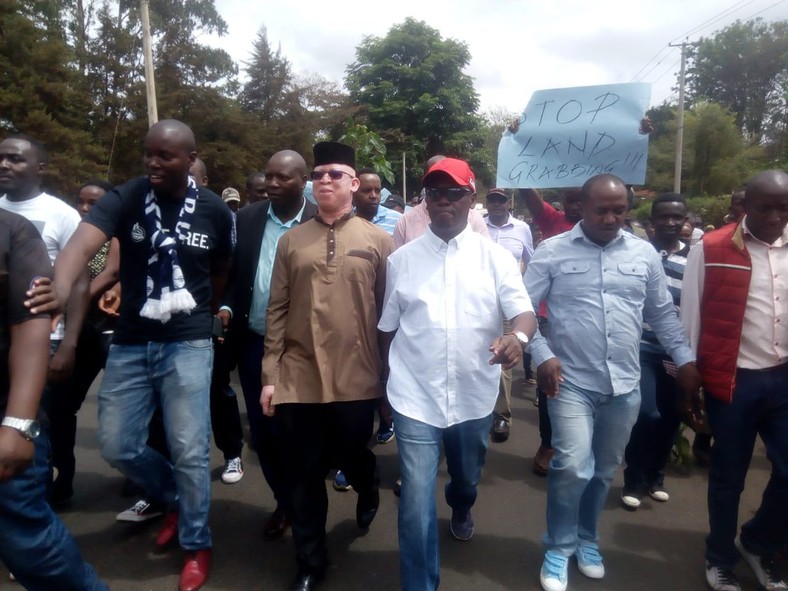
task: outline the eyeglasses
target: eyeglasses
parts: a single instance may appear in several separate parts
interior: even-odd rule
[[[314,171],[310,174],[313,181],[321,181],[326,173],[332,181],[337,181],[341,179],[345,174],[353,179],[353,175],[344,171],[336,169],[332,169],[325,171]]]
[[[458,201],[467,195],[471,194],[471,191],[463,187],[457,187],[437,188],[431,187],[425,189],[426,198],[433,200],[438,200],[442,196],[446,196],[450,202]]]

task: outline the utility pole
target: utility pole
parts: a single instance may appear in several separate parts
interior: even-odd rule
[[[686,41],[680,44],[669,44],[670,47],[681,47],[681,66],[679,78],[679,97],[677,123],[677,131],[675,149],[674,183],[673,190],[674,193],[681,193],[682,160],[684,117],[684,95],[686,71],[686,62],[687,48],[690,44]]]
[[[402,195],[404,203],[408,203],[408,199],[406,189],[406,155],[403,150],[402,159]]]
[[[149,6],[149,0],[140,0],[140,9],[143,37],[144,66],[146,90],[147,108],[149,127],[153,126],[158,120],[154,73],[150,29]]]

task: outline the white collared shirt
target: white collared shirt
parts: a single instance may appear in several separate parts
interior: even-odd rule
[[[782,236],[773,243],[768,244],[758,239],[747,230],[746,216],[742,222],[746,246],[752,265],[749,291],[746,304],[737,363],[737,367],[747,369],[764,369],[774,367],[788,361],[788,226],[784,230]],[[681,315],[693,352],[697,351],[701,329],[701,306],[705,276],[705,257],[702,241],[690,250],[684,276],[681,305]]]
[[[531,230],[527,223],[509,214],[507,221],[502,226],[497,226],[491,222],[489,215],[485,217],[485,219],[491,239],[508,250],[516,259],[518,263],[522,262],[525,266],[529,263],[534,250]]]
[[[419,238],[399,248],[388,259],[386,295],[378,328],[385,332],[397,331],[389,355],[390,374],[387,393],[392,407],[400,414],[442,429],[464,421],[485,417],[492,412],[498,393],[501,365],[490,365],[489,345],[501,334],[501,315],[509,319],[533,310],[515,260],[504,248],[472,231],[469,224],[460,234],[446,243],[429,229]]]

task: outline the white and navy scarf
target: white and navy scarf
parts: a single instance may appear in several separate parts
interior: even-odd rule
[[[146,229],[151,241],[151,247],[147,272],[147,299],[140,312],[140,316],[156,320],[166,323],[174,313],[182,312],[189,313],[197,306],[193,297],[186,288],[183,273],[179,265],[177,253],[177,241],[188,235],[197,201],[198,193],[194,180],[189,176],[187,191],[178,218],[175,229],[175,236],[168,235],[162,230],[161,214],[154,191],[150,187],[146,197],[144,210]]]

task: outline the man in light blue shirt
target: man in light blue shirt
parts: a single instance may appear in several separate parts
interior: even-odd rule
[[[382,196],[381,179],[377,172],[370,168],[362,168],[356,173],[360,181],[359,189],[353,195],[353,204],[357,215],[380,227],[392,236],[397,220],[403,215],[398,212],[383,206],[381,202]]]
[[[509,206],[510,202],[509,197],[503,189],[494,188],[489,190],[486,197],[487,213],[485,220],[490,237],[492,241],[504,247],[515,259],[522,274],[533,253],[533,243],[530,227],[524,222],[514,217],[510,212]],[[505,442],[509,436],[512,417],[511,406],[512,373],[510,369],[502,371],[498,397],[495,408],[491,437],[492,442]],[[509,332],[510,328],[504,318],[504,332]]]
[[[546,240],[535,253],[526,271],[525,282],[532,302],[546,301],[550,324],[548,336],[537,335],[531,347],[540,382],[547,393],[555,453],[548,471],[546,553],[539,580],[546,591],[566,590],[568,559],[575,554],[581,574],[598,579],[604,577],[604,567],[599,553],[597,523],[613,477],[621,459],[640,406],[639,345],[643,320],[649,323],[663,347],[679,367],[677,381],[686,393],[698,389],[699,379],[693,355],[669,293],[660,257],[652,245],[621,230],[628,209],[627,190],[622,180],[612,175],[597,175],[586,182],[581,191],[583,218],[573,229]]]
[[[312,217],[317,207],[305,200],[303,192],[306,182],[306,162],[297,152],[286,150],[274,154],[266,165],[264,176],[268,199],[251,204],[238,211],[237,219],[237,243],[228,288],[218,315],[229,332],[230,345],[238,365],[239,377],[245,400],[253,446],[258,456],[266,481],[272,490],[277,503],[276,509],[264,527],[264,535],[268,540],[283,536],[288,524],[285,503],[287,498],[281,464],[276,453],[275,428],[271,419],[263,415],[259,402],[261,390],[261,362],[263,356],[266,312],[268,305],[275,254],[279,240],[287,231]]]

